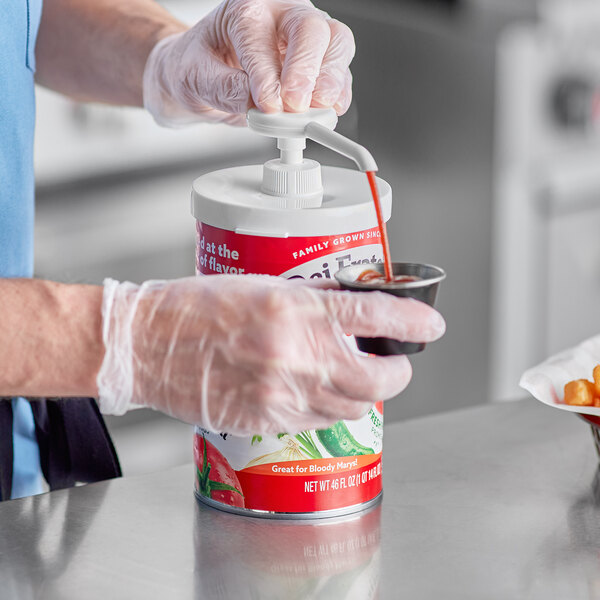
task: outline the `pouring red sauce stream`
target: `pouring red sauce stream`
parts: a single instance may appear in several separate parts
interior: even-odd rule
[[[382,210],[376,182],[375,172],[371,171],[367,171],[366,173],[370,186],[377,217],[378,226],[380,233],[380,238],[383,250],[385,275],[386,281],[391,282],[393,278],[392,264],[387,233],[386,224],[383,218]]]

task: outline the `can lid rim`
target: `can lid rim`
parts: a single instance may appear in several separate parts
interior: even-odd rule
[[[277,198],[267,196],[259,191],[262,178],[262,164],[220,170],[199,177],[193,183],[191,197],[191,211],[193,216],[202,223],[223,229],[248,234],[287,237],[334,235],[369,229],[378,225],[366,178],[363,173],[353,170],[327,166],[322,167],[325,192],[322,206],[312,208],[285,208],[285,203],[277,207]],[[391,187],[383,179],[377,178],[384,217],[387,222],[391,216],[392,200]]]

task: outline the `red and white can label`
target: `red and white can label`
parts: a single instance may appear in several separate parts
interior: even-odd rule
[[[324,430],[309,430],[293,435],[283,432],[279,435],[238,437],[226,433],[216,434],[196,427],[194,447],[197,493],[218,502],[241,509],[291,513],[304,513],[337,510],[362,504],[376,497],[382,490],[381,463],[383,428],[383,403],[378,403],[363,418],[353,421],[341,421]],[[259,274],[278,275],[288,278],[331,278],[339,269],[352,264],[366,264],[383,262],[378,228],[373,228],[345,234],[286,238],[239,234],[197,222],[197,247],[196,266],[198,274]]]
[[[198,274],[258,274],[279,275],[289,278],[332,278],[336,271],[351,264],[383,262],[379,231],[377,227],[357,232],[328,236],[292,237],[273,237],[239,234],[197,222],[197,244],[196,269]]]

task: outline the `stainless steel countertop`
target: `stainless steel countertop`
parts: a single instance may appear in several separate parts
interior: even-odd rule
[[[192,492],[192,465],[154,474],[96,484],[0,504],[0,598],[131,599],[173,598],[232,599],[427,599],[561,599],[600,598],[600,500],[596,454],[586,425],[574,417],[531,400],[502,405],[488,405],[390,425],[385,432],[383,503],[370,512],[330,521],[292,523],[240,517],[197,505]]]

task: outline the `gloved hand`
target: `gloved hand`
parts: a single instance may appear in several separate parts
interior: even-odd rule
[[[311,428],[325,428],[341,419],[357,419],[366,413],[374,402],[392,397],[404,389],[412,376],[411,365],[405,356],[371,357],[357,355],[348,345],[343,334],[396,337],[408,341],[430,342],[442,336],[445,327],[442,317],[430,307],[413,299],[401,299],[379,292],[360,293],[320,289],[318,285],[259,275],[217,275],[166,281],[152,281],[139,285],[106,280],[103,299],[103,338],[106,350],[97,380],[100,408],[104,413],[123,414],[131,402],[155,408],[180,419],[217,432],[226,431],[233,434],[295,432]]]
[[[175,34],[160,41],[150,53],[144,72],[144,105],[159,124],[174,127],[200,121],[227,122],[231,124],[244,124],[246,111],[254,106],[264,112],[304,112],[310,107],[334,107],[340,115],[348,109],[351,99],[351,75],[348,67],[353,57],[355,48],[352,34],[349,28],[316,8],[307,0],[226,0],[206,17],[186,32]]]

